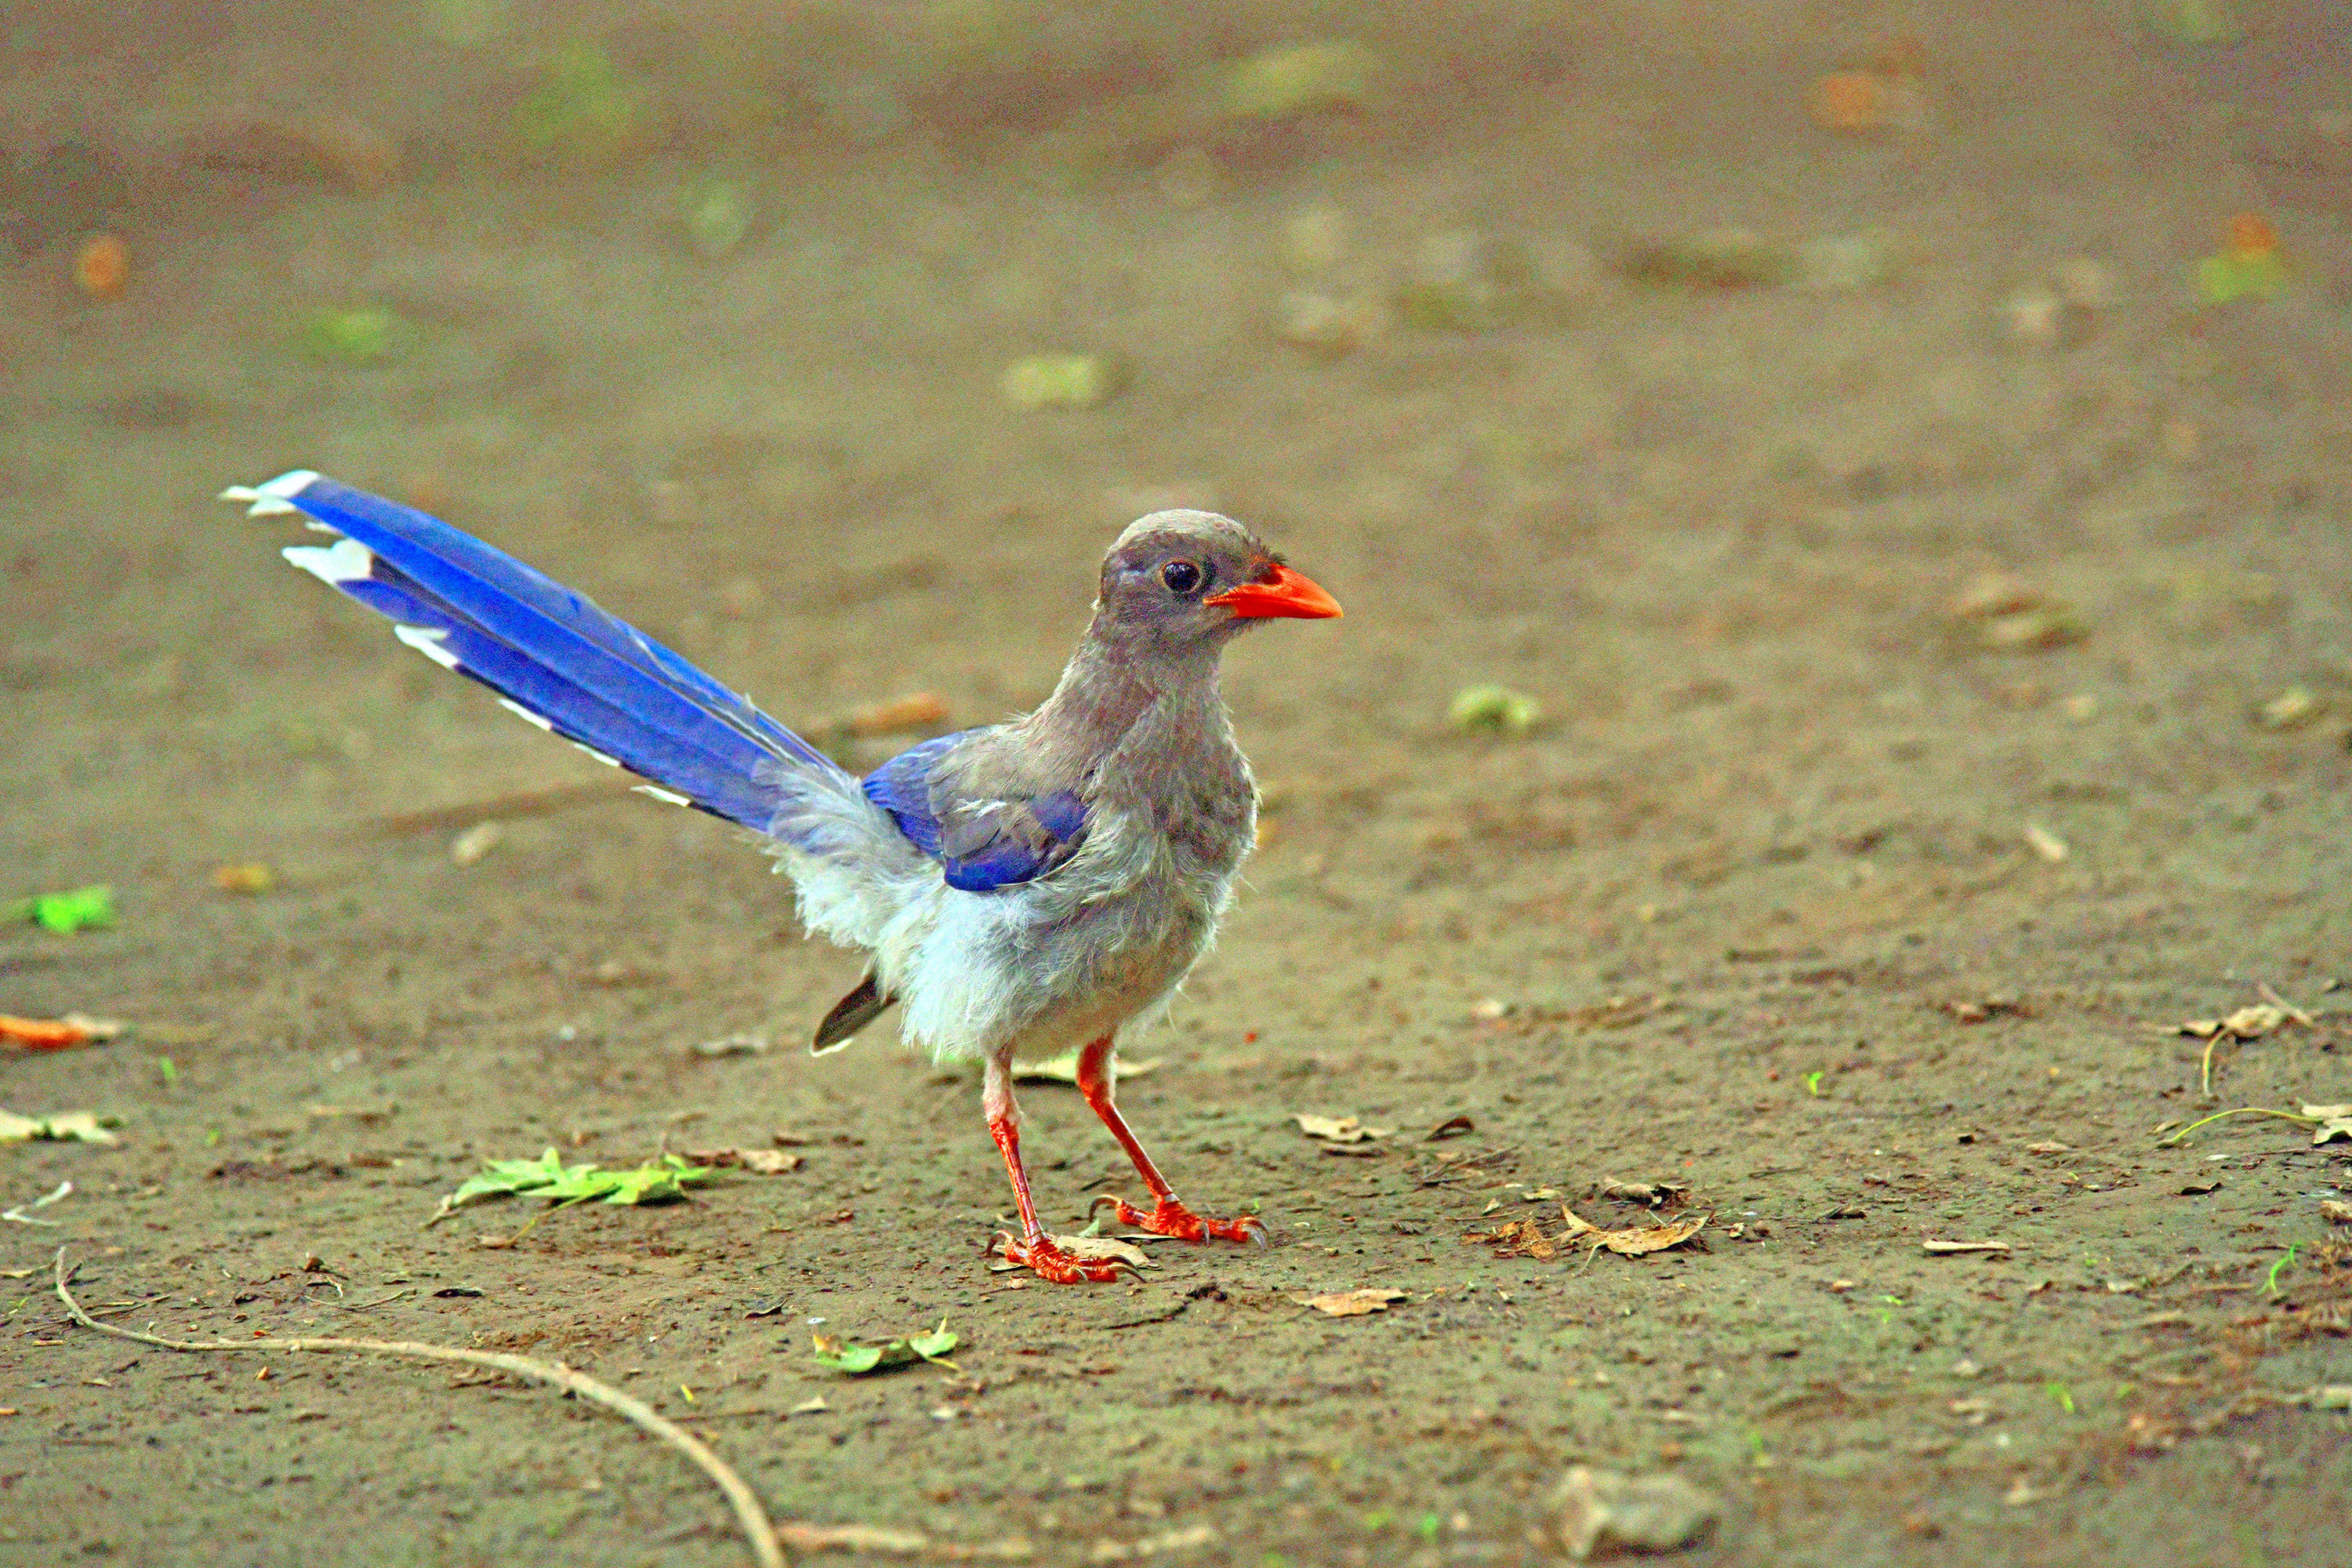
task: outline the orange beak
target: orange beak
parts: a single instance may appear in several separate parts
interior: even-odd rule
[[[1343,615],[1340,605],[1327,591],[1307,577],[1283,564],[1273,564],[1265,580],[1244,584],[1210,596],[1204,603],[1229,607],[1235,617],[1336,618]]]

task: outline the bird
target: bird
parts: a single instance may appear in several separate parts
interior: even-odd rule
[[[1115,1053],[1121,1036],[1159,1017],[1213,942],[1255,838],[1257,790],[1217,685],[1222,652],[1237,636],[1271,619],[1332,619],[1341,605],[1238,521],[1202,510],[1155,510],[1124,528],[1103,560],[1091,616],[1052,694],[1026,716],[923,740],[860,778],[686,658],[532,567],[430,514],[302,468],[220,492],[256,517],[297,515],[333,541],[282,549],[290,563],[391,620],[399,642],[491,689],[507,710],[641,779],[640,792],[750,828],[792,881],[804,928],[866,956],[864,975],[814,1031],[813,1052],[832,1053],[896,1005],[906,1041],[942,1063],[982,1062],[983,1117],[1012,1183],[1021,1233],[999,1232],[991,1249],[1053,1284],[1108,1283],[1124,1265],[1054,1238],[1041,1224],[1020,1149],[1014,1064],[1076,1052],[1076,1088],[1135,1167],[1153,1206],[1098,1196],[1121,1226],[1186,1241],[1265,1242],[1259,1217],[1206,1217],[1181,1201],[1115,1105]]]

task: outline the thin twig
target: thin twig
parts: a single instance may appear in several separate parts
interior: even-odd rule
[[[2307,1028],[2317,1027],[2316,1021],[2310,1013],[2284,998],[2266,982],[2260,982],[2255,988],[2264,1000],[2276,1006],[2299,1024]]]
[[[81,1307],[67,1288],[73,1272],[66,1263],[66,1248],[60,1247],[54,1262],[55,1292],[72,1317],[84,1327],[107,1335],[175,1352],[257,1352],[295,1353],[316,1351],[339,1351],[478,1365],[558,1388],[609,1410],[685,1455],[724,1493],[761,1568],[786,1568],[775,1528],[751,1488],[705,1443],[632,1396],[560,1363],[541,1362],[516,1355],[413,1342],[325,1337],[266,1338],[248,1340],[179,1341],[100,1323]]]
[[[373,1300],[357,1303],[338,1302],[345,1311],[354,1312],[371,1310],[393,1303],[415,1293],[413,1287],[405,1287],[399,1290]]]
[[[2192,1132],[2212,1122],[2232,1116],[2252,1114],[2282,1119],[2305,1126],[2315,1126],[2319,1124],[2318,1119],[2275,1109],[2258,1107],[2242,1107],[2215,1113],[2190,1123],[2159,1139],[2155,1146],[2160,1148],[2179,1145]]]

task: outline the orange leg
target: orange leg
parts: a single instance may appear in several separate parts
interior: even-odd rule
[[[1019,1112],[1013,1095],[1009,1056],[990,1058],[985,1069],[983,1105],[991,1135],[1003,1153],[1015,1197],[1024,1234],[1018,1238],[1005,1237],[1002,1252],[1009,1261],[1027,1267],[1052,1283],[1109,1282],[1118,1278],[1120,1266],[1112,1262],[1078,1259],[1071,1257],[1045,1233],[1040,1224],[1019,1150]]]
[[[1115,1046],[1108,1035],[1090,1043],[1079,1055],[1076,1075],[1077,1087],[1092,1109],[1126,1152],[1156,1203],[1148,1214],[1119,1198],[1107,1195],[1097,1200],[1096,1208],[1110,1204],[1119,1223],[1152,1234],[1197,1242],[1212,1237],[1235,1241],[1265,1242],[1264,1224],[1254,1215],[1223,1221],[1198,1216],[1181,1202],[1115,1107],[1112,1064]]]

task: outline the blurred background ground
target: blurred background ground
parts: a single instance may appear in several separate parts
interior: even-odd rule
[[[688,1563],[741,1559],[715,1496],[629,1430],[541,1394],[390,1364],[177,1358],[74,1331],[43,1284],[58,1244],[86,1258],[84,1297],[166,1333],[365,1332],[557,1355],[697,1423],[781,1515],[1062,1562],[1516,1563],[1557,1554],[1551,1487],[1568,1465],[1685,1476],[1721,1502],[1695,1563],[2340,1560],[2348,1350],[2344,1150],[2273,1118],[2231,1118],[2163,1147],[2156,1130],[2225,1109],[2352,1101],[2340,1027],[2351,685],[2351,12],[2337,5],[1186,6],[398,4],[322,13],[215,0],[20,6],[0,26],[0,891],[113,885],[112,930],[0,934],[0,1013],[124,1018],[112,1043],[0,1062],[8,1110],[118,1118],[120,1142],[0,1149],[5,1267],[0,1561]],[[1138,1287],[1010,1289],[982,1257],[1005,1195],[971,1093],[876,1037],[820,1062],[797,1048],[854,965],[796,937],[783,889],[729,830],[632,800],[517,818],[470,864],[396,815],[594,781],[594,773],[273,558],[294,535],[209,499],[295,465],[418,501],[540,564],[813,729],[915,691],[978,723],[1049,689],[1117,526],[1169,501],[1217,505],[1264,528],[1349,610],[1237,649],[1226,688],[1267,795],[1266,839],[1236,917],[1123,1099],[1191,1195],[1267,1215],[1270,1251],[1170,1249]],[[525,1205],[417,1225],[483,1159],[563,1150],[609,1165],[784,1136],[801,1169],[719,1179],[682,1206],[565,1210],[503,1250]],[[1475,1241],[1511,1218],[1641,1218],[1606,1183],[1675,1183],[1705,1245],[1631,1258]],[[1041,1085],[1025,1100],[1053,1224],[1126,1173],[1073,1094]],[[846,1381],[811,1362],[810,1329],[887,1340],[948,1318],[960,1366]],[[2265,984],[2304,1016],[2214,1048],[2175,1026],[2263,1002]],[[1460,732],[1448,705],[1491,684],[1541,708],[1528,732]],[[1301,1136],[1299,1112],[1394,1129],[1352,1158]],[[1330,1320],[1293,1298],[1369,1287],[1402,1293],[1384,1314]],[[2006,1252],[1927,1257],[1922,1238],[2001,1240]],[[774,1049],[705,1057],[695,1045],[747,1031]]]

